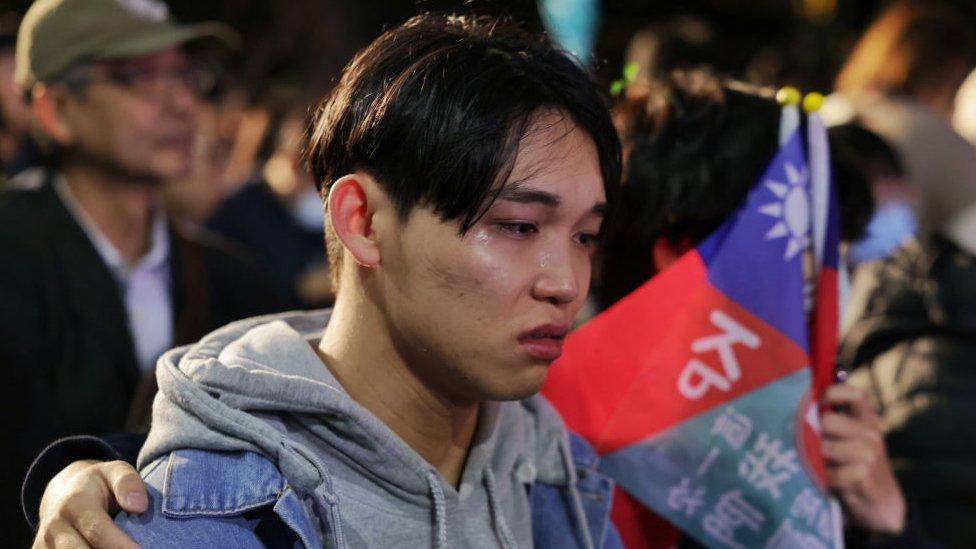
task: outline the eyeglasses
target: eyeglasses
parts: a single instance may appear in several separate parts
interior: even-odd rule
[[[126,89],[134,95],[151,100],[162,100],[172,95],[180,87],[199,96],[205,96],[214,90],[216,78],[213,72],[206,68],[198,65],[188,65],[175,68],[159,69],[161,68],[107,64],[81,66],[65,75],[61,81],[70,87],[79,88],[95,83],[109,83]]]

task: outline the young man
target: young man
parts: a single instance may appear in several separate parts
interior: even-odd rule
[[[188,343],[232,320],[280,310],[268,279],[247,261],[223,247],[182,236],[169,226],[159,193],[164,182],[183,176],[190,166],[200,74],[178,47],[189,40],[212,35],[208,28],[176,26],[166,18],[166,6],[153,1],[126,2],[111,0],[40,0],[30,8],[20,28],[16,56],[16,79],[43,136],[56,152],[50,167],[22,172],[0,196],[0,361],[6,380],[7,439],[15,441],[7,457],[14,466],[3,474],[2,483],[3,539],[28,541],[16,496],[30,460],[49,441],[68,434],[145,429],[153,386],[152,370],[159,355],[176,344]]]
[[[495,20],[421,15],[381,36],[349,63],[339,84],[319,110],[309,140],[309,164],[326,200],[331,271],[336,274],[337,297],[334,310],[259,318],[233,324],[162,358],[152,429],[138,460],[151,500],[145,514],[121,513],[115,521],[138,542],[186,546],[251,546],[273,544],[342,547],[432,546],[437,547],[605,547],[619,542],[608,520],[610,483],[594,471],[593,455],[580,441],[570,439],[560,419],[537,393],[588,290],[592,250],[620,172],[619,145],[604,101],[587,75],[566,55]],[[59,526],[50,522],[42,534],[56,542]]]

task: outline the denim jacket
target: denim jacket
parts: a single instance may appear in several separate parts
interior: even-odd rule
[[[307,507],[271,461],[255,452],[224,452],[184,449],[172,452],[148,465],[143,471],[151,503],[150,508],[141,515],[118,514],[115,521],[135,540],[147,548],[164,546],[213,549],[215,539],[221,547],[325,547],[343,549],[349,546],[343,536],[340,498],[333,492],[325,494],[324,501],[330,511],[318,515],[332,517],[328,525],[312,518]],[[532,515],[533,543],[536,548],[614,548],[623,546],[609,516],[613,485],[611,481],[596,470],[597,456],[581,438],[570,435],[570,447],[576,472],[573,486],[557,486],[536,481],[525,486],[530,496]],[[411,541],[403,539],[405,547]]]

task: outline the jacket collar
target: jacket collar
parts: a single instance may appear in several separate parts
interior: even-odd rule
[[[288,484],[275,465],[265,457],[255,452],[221,452],[193,449],[183,449],[171,453],[164,463],[166,468],[163,490],[162,513],[171,518],[216,517],[239,515],[248,511],[270,506],[288,527],[297,534],[307,548],[317,547],[318,534],[301,499]]]
[[[275,465],[269,459],[255,452],[221,452],[191,449],[173,451],[160,466],[166,467],[163,491],[162,514],[174,518],[234,516],[267,506],[310,548],[320,546],[320,535],[302,500],[287,483]],[[597,456],[585,441],[570,433],[570,450],[575,471],[575,480],[570,486],[549,484],[538,480],[531,488],[534,538],[539,546],[601,546],[611,537],[610,509],[614,483],[596,470]],[[578,500],[591,537],[591,544],[579,543],[576,521],[581,518],[573,512],[574,505],[566,498]],[[329,531],[337,532],[342,525],[326,525]],[[327,499],[335,499],[335,494],[326,494]],[[579,498],[571,496],[575,491]]]
[[[126,358],[125,363],[132,366],[120,372],[129,387],[135,387],[139,377],[133,342],[127,328],[128,324],[120,289],[115,277],[55,192],[52,182],[54,172],[46,170],[42,186],[36,190],[40,213],[45,222],[40,225],[48,234],[52,254],[57,265],[68,266],[70,276],[63,277],[69,301],[68,305],[77,317],[103,340],[113,342],[120,354]]]

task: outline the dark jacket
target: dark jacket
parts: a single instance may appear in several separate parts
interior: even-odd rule
[[[945,239],[935,238],[924,248],[916,243],[909,244],[892,257],[858,274],[851,303],[854,322],[841,341],[839,366],[853,369],[849,381],[867,392],[879,412],[895,471],[906,490],[916,499],[921,516],[930,535],[954,547],[976,547],[976,405],[976,258]]]
[[[328,303],[304,303],[297,291],[298,280],[309,267],[325,263],[325,247],[322,229],[310,230],[301,226],[293,217],[265,181],[256,180],[247,183],[221,203],[206,222],[207,228],[244,246],[265,264],[273,266],[272,273],[273,281],[281,294],[297,308],[311,308],[324,306]]]
[[[17,496],[21,480],[32,458],[50,441],[69,434],[114,432],[139,427],[144,421],[154,388],[152,375],[144,380],[137,363],[120,287],[92,244],[60,200],[49,180],[35,188],[0,192],[0,367],[6,380],[3,416],[7,440],[13,440],[13,448],[7,450],[0,488],[2,539],[18,540],[24,537]],[[230,321],[283,308],[266,277],[240,254],[214,240],[187,238],[171,230],[170,260],[175,344],[185,344]]]

